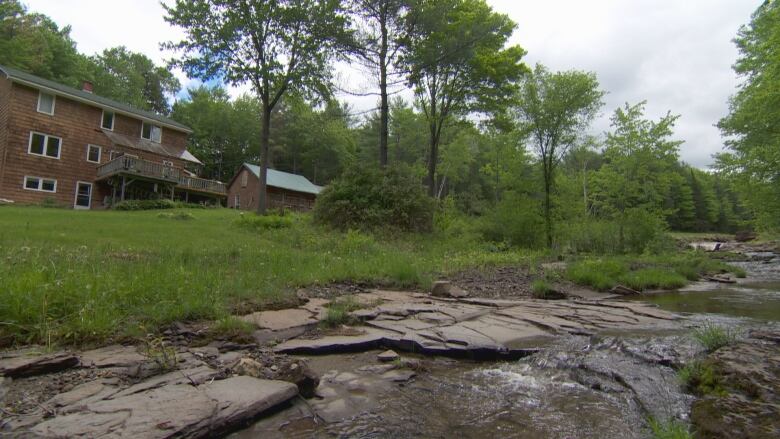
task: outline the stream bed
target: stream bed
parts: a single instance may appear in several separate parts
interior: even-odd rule
[[[780,263],[772,254],[739,264],[748,271],[748,278],[737,284],[696,283],[680,291],[643,296],[643,300],[685,317],[680,329],[562,337],[531,356],[508,362],[480,362],[401,354],[415,365],[412,372],[393,374],[376,361],[378,351],[307,357],[310,366],[323,376],[316,397],[309,400],[299,399],[290,406],[231,436],[235,439],[285,437],[357,437],[361,438],[408,437],[453,438],[650,438],[647,418],[688,420],[693,397],[682,392],[675,369],[702,352],[690,336],[690,329],[707,321],[732,327],[738,332],[775,327],[780,323]]]

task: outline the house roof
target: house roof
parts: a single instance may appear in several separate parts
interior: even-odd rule
[[[203,163],[186,150],[182,150],[174,148],[142,138],[134,138],[112,131],[102,129],[102,131],[114,145],[124,146],[147,151],[160,155],[178,158],[201,165]]]
[[[303,193],[318,194],[322,191],[323,187],[315,185],[304,176],[276,170],[269,168],[267,171],[267,186],[275,187]],[[249,163],[244,163],[244,167],[248,168],[256,177],[260,178],[260,167]]]
[[[139,118],[148,122],[157,123],[171,129],[190,133],[193,131],[188,127],[167,117],[159,115],[153,112],[138,109],[122,103],[97,95],[70,87],[12,68],[0,65],[0,70],[12,81],[48,91],[57,95],[62,95],[71,99],[91,104],[98,107]]]

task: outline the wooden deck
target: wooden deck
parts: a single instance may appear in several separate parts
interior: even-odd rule
[[[196,192],[220,196],[227,196],[227,188],[225,184],[219,181],[203,179],[190,176],[182,169],[130,156],[121,156],[97,167],[97,180],[103,180],[117,176],[121,176],[175,185],[175,189]]]

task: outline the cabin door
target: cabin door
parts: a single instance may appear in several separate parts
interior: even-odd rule
[[[77,182],[76,195],[74,205],[74,209],[90,209],[91,205],[92,191],[93,186],[92,183],[81,182]]]

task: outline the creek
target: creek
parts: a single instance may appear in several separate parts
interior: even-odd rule
[[[639,299],[684,316],[678,329],[624,331],[587,336],[564,336],[549,342],[537,353],[515,361],[483,362],[401,354],[406,359],[411,359],[416,370],[393,374],[376,362],[377,351],[307,357],[310,366],[322,376],[317,397],[309,400],[300,399],[249,427],[230,436],[235,439],[256,438],[358,437],[363,438],[406,437],[467,438],[649,438],[648,418],[687,420],[693,398],[681,390],[675,369],[702,351],[690,336],[691,329],[707,320],[731,327],[736,331],[780,326],[780,259],[773,254],[750,254],[751,261],[736,263],[747,271],[748,277],[736,284],[695,283],[679,291],[646,295]]]

